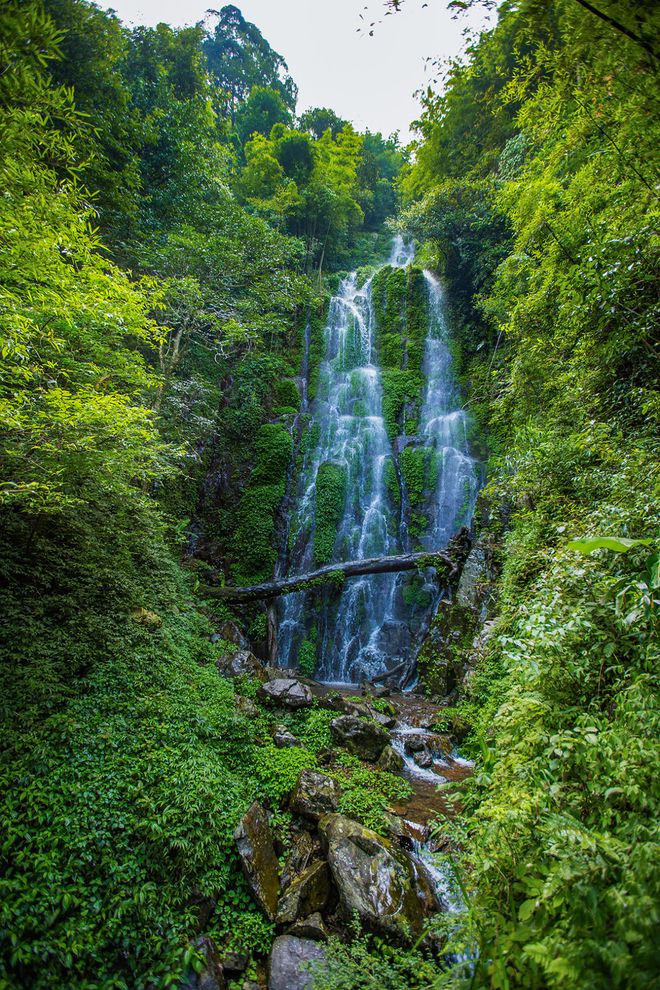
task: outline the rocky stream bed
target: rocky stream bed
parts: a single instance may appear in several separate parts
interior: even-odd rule
[[[244,978],[249,959],[237,952],[220,956],[210,939],[200,936],[197,945],[207,962],[203,972],[191,977],[183,990],[222,990],[229,985],[246,990],[307,990],[313,982],[308,965],[323,960],[327,938],[335,933],[349,939],[351,922],[357,918],[364,929],[399,945],[420,937],[427,919],[436,913],[457,911],[461,904],[446,861],[436,855],[440,850],[432,822],[456,814],[457,802],[437,787],[444,782],[461,783],[471,772],[471,764],[458,755],[451,737],[434,731],[440,706],[412,693],[396,694],[366,683],[359,688],[337,688],[300,677],[296,672],[264,667],[246,648],[225,657],[222,673],[229,677],[256,676],[261,683],[257,699],[272,715],[271,733],[277,748],[300,746],[300,742],[282,722],[291,712],[317,706],[337,713],[330,726],[334,747],[319,756],[319,769],[303,769],[287,801],[292,818],[290,847],[283,851],[270,821],[269,809],[256,802],[247,810],[234,835],[249,892],[277,932],[268,961],[258,969],[258,982]],[[398,774],[410,783],[411,795],[386,813],[387,835],[380,834],[339,812],[342,785],[332,773],[333,759],[343,750],[358,758],[365,767]],[[427,935],[433,952],[442,956],[442,943]]]

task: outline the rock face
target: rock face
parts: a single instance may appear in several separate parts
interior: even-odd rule
[[[292,709],[298,709],[312,705],[312,694],[308,686],[293,678],[276,678],[265,683],[259,688],[258,697],[260,701]]]
[[[321,816],[336,811],[340,795],[340,786],[333,778],[312,769],[304,769],[300,774],[290,801],[290,809],[295,814],[313,820],[318,820]]]
[[[277,914],[278,924],[289,925],[299,920],[324,909],[330,896],[330,878],[328,865],[325,861],[317,860],[310,865],[297,877],[289,885],[280,899]]]
[[[290,935],[283,935],[275,939],[271,953],[269,979],[268,986],[269,990],[311,990],[313,977],[306,969],[300,969],[304,964],[323,960],[325,956],[324,950],[316,941],[300,938]]]
[[[242,868],[251,892],[256,901],[270,920],[275,921],[279,894],[278,862],[273,843],[273,839],[266,811],[255,801],[241,821],[235,832],[235,838],[241,860]]]
[[[388,840],[342,815],[326,815],[318,825],[327,846],[329,867],[340,897],[340,907],[345,918],[350,919],[356,912],[364,924],[372,930],[400,941],[420,933],[423,922],[423,911],[415,890],[415,874],[409,857]]]
[[[355,755],[369,762],[377,761],[386,745],[389,744],[390,736],[386,730],[374,722],[365,720],[353,715],[343,715],[333,720],[330,726],[332,737],[336,744],[342,746]]]
[[[248,650],[240,649],[235,651],[222,654],[216,661],[216,667],[223,676],[233,678],[243,676],[253,677],[263,682],[267,677],[265,669],[257,657]]]

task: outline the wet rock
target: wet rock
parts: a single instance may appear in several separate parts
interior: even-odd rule
[[[328,901],[330,893],[330,877],[328,865],[325,861],[319,860],[313,862],[298,876],[294,878],[281,897],[279,902],[277,914],[277,923],[285,925],[289,925],[304,917],[324,909]]]
[[[369,717],[372,713],[372,709],[366,700],[352,700],[336,693],[330,692],[320,702],[322,706],[338,713]]]
[[[409,836],[406,824],[400,816],[389,812],[384,812],[383,815],[389,836],[399,844],[408,848],[412,848],[412,843]]]
[[[404,749],[407,754],[410,755],[423,752],[425,748],[425,742],[424,737],[420,734],[409,734],[404,740]]]
[[[293,678],[276,678],[261,685],[258,692],[259,701],[292,709],[298,709],[311,706],[312,702],[312,694],[308,686]]]
[[[361,685],[361,692],[366,695],[375,698],[385,698],[390,696],[391,690],[387,686],[381,685],[376,685],[367,681],[363,681]]]
[[[273,741],[276,747],[281,748],[288,748],[302,746],[301,742],[290,732],[286,726],[280,725],[275,725],[273,732]]]
[[[342,815],[334,814],[321,819],[319,827],[327,847],[328,859],[333,879],[339,893],[341,911],[347,920],[357,913],[363,923],[372,930],[398,940],[405,940],[421,931],[423,920],[423,910],[416,893],[414,871],[409,857],[389,840]]]
[[[241,631],[237,624],[231,620],[227,620],[219,626],[217,632],[211,636],[211,642],[217,642],[221,640],[232,644],[243,650],[250,651],[250,644],[248,640]]]
[[[245,971],[250,961],[250,957],[248,953],[228,952],[222,958],[222,967],[224,972],[234,978],[236,974],[239,974]]]
[[[370,717],[385,729],[392,729],[396,724],[396,717],[380,712],[373,711]]]
[[[227,651],[216,659],[216,667],[223,676],[230,678],[245,676],[252,677],[263,682],[266,678],[265,669],[256,656],[248,650]]]
[[[253,896],[271,922],[275,919],[279,895],[278,863],[266,810],[255,801],[241,821],[235,832],[235,837],[243,871]]]
[[[275,939],[270,957],[268,990],[312,990],[313,976],[307,969],[306,964],[322,961],[325,957],[325,952],[318,942],[289,935],[282,935]]]
[[[423,769],[430,769],[433,765],[433,755],[426,747],[421,751],[415,753],[413,759],[418,766]]]
[[[377,761],[386,745],[389,745],[389,733],[382,727],[372,721],[368,721],[352,715],[345,715],[334,719],[330,726],[331,733],[335,743],[345,748],[350,752],[362,759],[371,762]]]
[[[203,958],[203,968],[199,973],[190,968],[177,986],[177,990],[225,990],[225,982],[223,972],[214,943],[209,937],[201,936],[191,943]]]
[[[281,878],[281,885],[284,890],[298,874],[302,873],[312,860],[316,854],[320,852],[320,844],[317,839],[313,839],[308,831],[303,830],[294,835],[291,851],[287,859]]]
[[[387,745],[382,751],[377,763],[379,769],[393,773],[397,773],[401,771],[404,765],[403,757],[390,745]]]
[[[336,811],[340,795],[340,788],[338,782],[327,775],[311,769],[303,769],[299,776],[290,801],[290,808],[293,813],[309,819],[316,820],[325,814]]]
[[[296,922],[288,931],[288,934],[293,935],[299,938],[311,939],[315,941],[326,941],[328,937],[328,933],[320,913],[316,912],[308,917]]]

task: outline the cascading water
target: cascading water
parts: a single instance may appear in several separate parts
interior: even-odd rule
[[[471,520],[478,491],[478,479],[475,461],[468,453],[467,420],[465,411],[460,407],[458,392],[453,374],[441,285],[429,271],[423,271],[428,290],[429,332],[427,336],[423,369],[427,385],[420,418],[421,443],[433,451],[436,481],[428,506],[429,525],[420,537],[423,547],[430,550],[445,546],[460,527]]]
[[[339,293],[332,299],[325,334],[325,350],[316,397],[310,406],[311,422],[308,435],[314,439],[303,459],[291,531],[288,574],[309,572],[321,563],[397,553],[409,548],[401,511],[394,507],[385,476],[387,462],[395,463],[395,450],[389,438],[383,415],[382,377],[378,366],[377,341],[371,279],[359,286],[356,272],[342,281]],[[354,683],[380,675],[402,661],[411,650],[414,637],[406,608],[401,575],[383,574],[352,579],[337,593],[319,602],[303,591],[286,597],[279,606],[278,654],[282,666],[294,666],[307,648],[319,659],[315,677],[328,682]],[[417,437],[407,437],[403,443],[428,449],[434,460],[434,481],[427,495],[428,530],[419,538],[422,549],[442,549],[463,522],[469,521],[477,489],[476,468],[467,451],[465,415],[457,406],[439,284],[426,272],[428,325],[424,369],[427,385]],[[413,261],[414,247],[400,236],[395,238],[388,265],[404,269]],[[330,526],[328,533],[328,499],[341,500]],[[437,603],[437,588],[430,582],[429,608]]]

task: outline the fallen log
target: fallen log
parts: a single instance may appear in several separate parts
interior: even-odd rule
[[[286,577],[247,587],[235,587],[227,586],[206,588],[204,593],[206,597],[238,602],[263,601],[320,585],[329,584],[342,585],[346,579],[371,574],[400,572],[414,569],[433,568],[446,571],[448,579],[455,577],[459,571],[459,563],[443,552],[418,552],[403,555],[387,556],[329,564],[316,570],[305,574]]]

